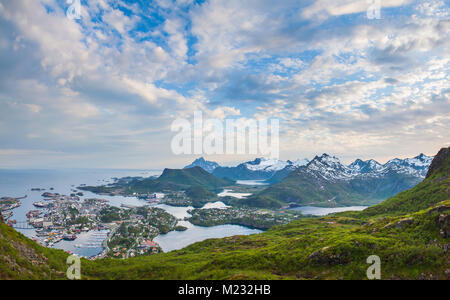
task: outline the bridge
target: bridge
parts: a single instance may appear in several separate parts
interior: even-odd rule
[[[12,223],[12,227],[15,229],[34,229],[34,227],[27,222],[17,222],[13,224]]]

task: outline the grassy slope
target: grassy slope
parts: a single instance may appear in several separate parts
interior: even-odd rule
[[[376,206],[371,207],[365,210],[362,214],[362,216],[370,216],[382,214],[394,215],[398,215],[412,212],[429,207],[445,199],[450,199],[450,151],[448,149],[442,149],[440,153],[447,152],[444,154],[436,156],[442,161],[437,162],[435,160],[430,167],[430,172],[425,180],[411,189],[404,191]]]
[[[8,226],[4,223],[0,223],[0,279],[64,279],[67,266],[65,264],[67,254],[63,251],[45,248],[32,241]]]
[[[284,226],[276,227],[262,234],[209,240],[194,244],[180,251],[148,257],[120,260],[83,261],[82,272],[85,279],[324,279],[364,279],[368,265],[364,262],[368,256],[375,254],[382,258],[382,278],[407,278],[411,279],[427,277],[449,279],[445,272],[450,266],[450,254],[444,252],[444,247],[450,242],[439,235],[440,229],[437,221],[439,214],[449,214],[450,210],[443,212],[428,209],[407,215],[364,219],[351,217],[344,214],[321,218],[300,220]],[[0,278],[33,278],[52,279],[63,277],[65,256],[61,251],[51,250],[39,246],[2,224],[0,241],[2,257],[0,261]],[[15,243],[21,243],[47,260],[44,264],[34,265],[10,244],[12,239]],[[5,260],[5,254],[14,258],[19,266],[11,269],[10,259]],[[412,224],[396,225],[404,218],[413,218]],[[437,205],[450,209],[450,199]]]
[[[208,240],[194,244],[182,250],[160,255],[122,260],[102,260],[94,262],[83,261],[82,272],[85,279],[311,279],[364,279],[367,268],[366,260],[369,255],[379,255],[382,261],[382,279],[397,278],[419,279],[428,278],[450,279],[450,266],[449,239],[443,237],[442,232],[450,232],[449,224],[450,202],[448,198],[449,156],[448,151],[440,166],[434,165],[432,174],[420,185],[364,212],[343,213],[328,217],[298,220],[286,225],[274,228],[262,234]],[[54,278],[60,276],[64,270],[64,254],[60,251],[46,249],[39,246],[4,225],[1,225],[0,246],[0,278]],[[38,257],[42,256],[41,263],[32,264],[24,249],[31,249]],[[440,219],[446,220],[443,224]]]
[[[234,183],[233,181],[219,178],[211,174],[199,167],[195,167],[187,169],[165,169],[162,175],[158,179],[150,178],[142,180],[135,180],[129,183],[112,187],[108,186],[90,187],[78,187],[82,190],[88,190],[97,193],[105,193],[120,190],[127,194],[131,194],[135,192],[140,193],[144,193],[163,192],[167,190],[175,191],[180,190],[185,190],[189,188],[199,186],[207,190],[212,191]]]
[[[93,278],[118,279],[294,279],[300,278],[329,279],[364,279],[366,270],[368,266],[365,261],[369,255],[377,254],[382,258],[382,278],[420,278],[425,274],[434,278],[450,279],[445,273],[449,266],[449,253],[445,254],[443,248],[447,241],[440,236],[437,222],[438,212],[421,211],[407,216],[385,218],[381,221],[364,223],[360,220],[343,216],[336,216],[318,219],[300,220],[285,226],[275,228],[259,235],[233,237],[206,241],[192,245],[182,250],[157,256],[140,258],[124,261],[100,261],[88,264],[83,271]],[[414,219],[412,224],[397,227],[395,223],[406,217]],[[450,200],[441,204],[450,206]]]

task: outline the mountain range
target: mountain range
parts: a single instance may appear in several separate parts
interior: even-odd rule
[[[197,159],[191,164],[185,167],[185,169],[195,167],[200,167],[218,177],[223,178],[228,178],[234,180],[268,180],[278,173],[282,174],[286,173],[287,174],[296,168],[306,164],[310,161],[306,159],[300,159],[296,161],[284,161],[272,158],[256,158],[255,160],[242,163],[236,166],[230,167],[220,166],[217,162],[206,161],[203,157],[198,159]]]
[[[430,164],[433,158],[422,154],[412,159],[393,159],[382,165],[373,160],[357,160],[348,166],[341,163],[339,159],[324,153],[322,156],[317,156],[306,165],[298,167],[283,174],[284,178],[271,181],[279,175],[275,174],[267,181],[275,183],[266,189],[250,198],[241,201],[242,205],[280,207],[288,203],[292,205],[343,206],[369,204],[373,205],[398,193],[418,184],[426,175]]]
[[[320,161],[326,163],[326,169],[331,173],[321,172],[326,178],[333,179],[333,174],[341,179],[346,178],[351,178],[359,175],[366,174],[369,176],[380,176],[389,171],[394,171],[399,174],[410,175],[419,179],[423,179],[426,174],[433,157],[428,156],[421,154],[414,158],[400,159],[396,158],[389,161],[383,165],[372,159],[364,161],[360,159],[356,159],[353,163],[346,165],[342,164],[336,157],[324,154],[321,156],[316,156],[311,162],[307,159],[301,159],[294,161],[287,160],[287,161],[271,158],[256,158],[255,160],[242,163],[236,166],[228,167],[220,166],[217,162],[207,161],[203,158],[196,159],[193,163],[184,168],[200,167],[218,177],[236,180],[265,180],[270,184],[278,183],[288,176],[293,171],[304,166],[309,166],[310,169],[316,168],[323,169],[325,165],[319,166],[315,163]]]

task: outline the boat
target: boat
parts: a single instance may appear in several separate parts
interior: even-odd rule
[[[71,234],[68,234],[63,236],[63,240],[68,241],[73,241],[77,239],[77,236],[75,234],[69,235]]]
[[[49,233],[44,231],[38,231],[38,229],[36,232],[36,236],[41,237],[48,237],[49,235]]]

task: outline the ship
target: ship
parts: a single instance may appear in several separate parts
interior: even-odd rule
[[[37,202],[35,202],[32,204],[36,207],[40,208],[44,208],[48,206],[48,205],[44,203],[41,201]]]

